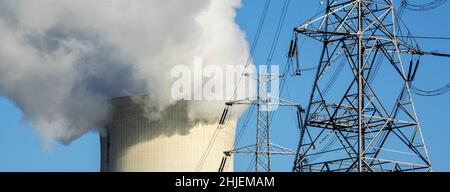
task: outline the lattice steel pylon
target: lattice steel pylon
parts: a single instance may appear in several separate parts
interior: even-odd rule
[[[418,67],[419,63],[413,62],[415,54],[421,53],[417,44],[410,34],[402,34],[407,31],[396,16],[395,8],[393,0],[327,0],[326,9],[320,17],[309,20],[304,24],[294,29],[295,41],[302,35],[315,39],[323,43],[323,48],[300,136],[296,159],[294,163],[293,171],[303,172],[320,171],[378,172],[383,171],[431,171],[431,164],[413,102],[410,85],[413,80]],[[299,50],[294,46],[290,51],[291,58]],[[407,58],[411,60],[408,67],[404,67],[404,62]],[[376,78],[377,72],[382,68],[383,76]]]
[[[265,70],[264,70],[255,76],[257,80],[257,91],[256,98],[247,98],[242,100],[232,101],[225,103],[229,106],[236,105],[255,105],[257,108],[256,136],[256,140],[255,144],[241,147],[237,147],[229,151],[224,152],[225,156],[222,160],[219,170],[221,173],[226,165],[226,159],[231,157],[232,154],[241,154],[254,155],[254,172],[272,172],[272,155],[296,156],[296,151],[276,144],[271,140],[271,121],[273,116],[273,112],[280,107],[294,107],[301,110],[300,104],[285,100],[271,94],[269,94],[269,89],[276,89],[270,86],[272,80],[281,78],[281,74],[272,74]],[[245,74],[248,76],[254,76],[250,74]]]

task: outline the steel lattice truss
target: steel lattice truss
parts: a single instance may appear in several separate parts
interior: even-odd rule
[[[413,38],[408,38],[407,30],[397,22],[393,0],[329,0],[327,8],[322,16],[310,20],[294,30],[297,38],[310,37],[323,43],[323,49],[306,115],[300,137],[300,142],[294,166],[294,171],[310,172],[315,171],[431,171],[431,165],[430,161],[412,99],[410,85],[414,71],[418,69],[412,63],[404,67],[405,60],[410,59],[410,54],[417,54],[420,50]],[[375,78],[381,68],[383,72]]]
[[[271,172],[271,163],[272,155],[290,155],[295,156],[296,152],[287,148],[275,144],[271,141],[270,134],[271,117],[273,116],[273,108],[284,107],[295,107],[300,109],[300,105],[296,103],[281,99],[282,98],[275,97],[269,94],[270,81],[277,78],[281,78],[279,74],[271,74],[262,72],[262,73],[257,75],[258,89],[256,98],[249,98],[242,100],[233,101],[226,104],[230,106],[235,105],[255,105],[257,108],[257,120],[256,139],[256,143],[251,145],[237,148],[230,151],[225,151],[225,156],[218,171],[221,172],[226,164],[226,158],[230,158],[232,154],[243,154],[254,155],[254,172]]]

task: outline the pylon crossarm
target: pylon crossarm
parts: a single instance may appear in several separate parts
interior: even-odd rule
[[[372,160],[384,163],[389,163],[396,164],[404,166],[414,167],[421,168],[430,168],[429,165],[420,164],[414,163],[402,162],[400,161],[390,160],[379,158],[372,158],[366,157],[367,160]]]
[[[300,107],[302,106],[298,103],[293,102],[282,99],[278,97],[275,97],[271,95],[268,95],[268,99],[266,99],[270,102],[267,104],[271,105],[280,106],[289,106],[296,107]]]
[[[229,151],[223,152],[226,154],[253,154],[257,153],[262,154],[283,155],[296,155],[296,152],[287,148],[270,143],[270,150],[261,150],[257,152],[256,151],[256,145],[251,145],[239,148]],[[265,143],[261,143],[262,146],[266,145]]]
[[[254,103],[254,101],[258,100],[257,99],[256,97],[252,98],[254,97],[250,98],[248,98],[240,100],[226,102],[226,105],[230,106],[233,105],[250,105]]]

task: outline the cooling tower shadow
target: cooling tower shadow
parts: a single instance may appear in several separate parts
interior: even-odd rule
[[[141,171],[137,168],[143,164],[152,162],[152,166],[160,165],[166,168],[162,170],[172,170],[170,163],[178,162],[182,163],[186,163],[181,154],[195,154],[190,156],[190,166],[196,163],[203,152],[209,138],[212,136],[216,127],[216,123],[203,121],[194,121],[189,118],[189,106],[194,103],[191,101],[179,101],[166,107],[155,116],[151,114],[147,106],[141,102],[136,102],[136,98],[128,97],[117,98],[112,100],[113,112],[111,120],[108,124],[106,134],[101,135],[101,146],[102,164],[101,171],[134,170]],[[219,139],[217,152],[218,160],[213,160],[219,163],[225,149],[234,142],[234,126],[233,129],[228,130],[230,137]],[[148,170],[161,170],[157,168],[152,168]],[[172,168],[175,170],[185,170],[178,168]],[[133,157],[138,156],[138,160]],[[148,158],[152,160],[144,160]]]
[[[185,135],[189,134],[189,130],[197,123],[190,120],[188,116],[188,101],[179,101],[174,104],[168,106],[157,114],[157,116],[154,115],[152,110],[142,102],[137,102],[135,97],[120,97],[112,100],[113,109],[112,120],[108,125],[108,131],[112,134],[128,134],[129,136],[127,140],[122,143],[127,146],[131,146],[137,143],[149,141],[162,136],[169,137],[176,134],[181,135]],[[144,129],[152,129],[150,131]]]

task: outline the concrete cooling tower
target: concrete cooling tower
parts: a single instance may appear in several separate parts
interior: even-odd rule
[[[101,171],[108,172],[165,172],[169,171],[180,172],[191,172],[195,171],[198,164],[217,128],[218,123],[196,122],[190,121],[188,117],[188,108],[192,101],[181,101],[164,109],[159,118],[150,118],[143,106],[138,104],[130,97],[121,97],[112,100],[114,112],[105,133],[101,135]],[[200,171],[217,172],[224,156],[223,152],[231,149],[233,145],[235,137],[235,129],[236,121],[230,121],[227,126],[220,131],[209,154],[204,162],[203,167]],[[228,158],[224,171],[233,171],[233,158]]]

